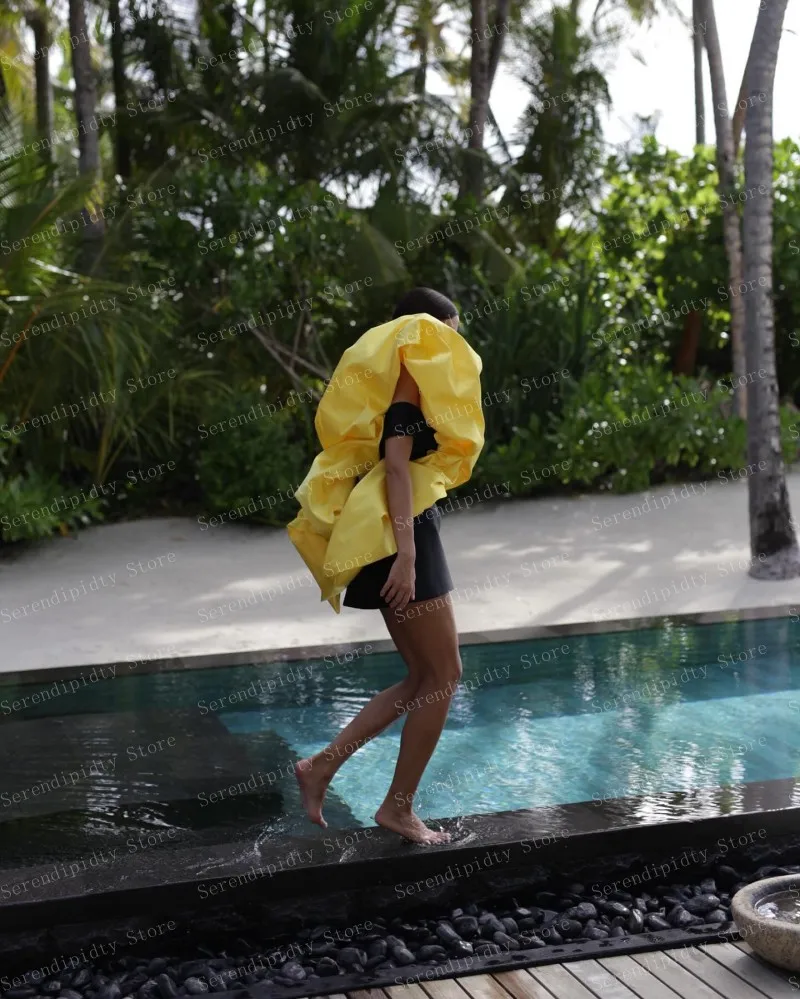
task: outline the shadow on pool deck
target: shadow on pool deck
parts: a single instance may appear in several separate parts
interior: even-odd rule
[[[0,558],[0,627],[4,644],[0,671],[9,672],[72,665],[343,644],[385,639],[385,627],[379,613],[346,609],[339,615],[319,599],[319,591],[283,530],[233,525],[204,529],[196,520],[172,518],[93,527],[72,538],[54,538]],[[663,486],[644,494],[583,496],[574,498],[481,501],[468,511],[445,514],[442,534],[456,588],[453,598],[458,627],[463,634],[488,634],[503,629],[774,606],[800,600],[800,581],[762,583],[746,576],[749,548],[746,482],[713,482],[682,498],[680,486]],[[794,511],[800,508],[800,472],[786,477]],[[54,590],[66,593],[66,599],[45,607]],[[88,588],[93,576],[99,582],[94,592]],[[677,499],[661,502],[674,492]]]

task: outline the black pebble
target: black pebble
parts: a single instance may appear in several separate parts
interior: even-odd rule
[[[505,926],[491,913],[486,917],[482,917],[479,921],[481,924],[481,936],[485,939],[491,940],[496,932],[505,932]]]
[[[81,992],[92,981],[92,973],[88,968],[84,967],[79,970],[75,975],[70,986],[76,991]]]
[[[326,956],[321,958],[316,967],[317,974],[322,977],[329,977],[338,975],[340,972],[337,962],[330,957]],[[382,956],[374,960],[378,961],[382,960]]]
[[[649,913],[645,917],[645,925],[649,930],[656,931],[664,931],[672,928],[669,922],[661,915],[657,913]]]
[[[382,959],[386,955],[388,948],[386,940],[382,939],[372,941],[368,946],[367,951],[369,958],[380,956]]]
[[[697,917],[693,915],[681,906],[676,906],[669,914],[667,918],[670,925],[674,928],[682,929],[694,925],[700,921]]]
[[[642,933],[644,929],[644,915],[637,909],[632,909],[626,924],[626,927],[629,933],[634,934]]]
[[[682,905],[686,910],[694,915],[703,916],[717,909],[720,905],[720,900],[716,895],[702,894],[694,898],[686,900]]]
[[[430,945],[423,945],[419,950],[417,954],[418,960],[425,961],[436,959],[444,960],[447,956],[447,950],[439,944],[434,944]]]
[[[444,922],[439,923],[436,929],[436,936],[450,947],[461,940],[459,935],[449,923],[442,921]]]
[[[499,931],[494,934],[493,942],[505,950],[520,950],[520,945],[518,942],[503,931]]]
[[[339,951],[337,963],[347,968],[354,968],[355,965],[364,966],[368,958],[365,952],[353,947],[344,947]]]
[[[583,926],[578,920],[570,919],[560,919],[556,925],[559,933],[566,939],[574,939],[579,937],[583,931]]]
[[[413,954],[404,946],[396,946],[392,948],[391,953],[392,959],[400,966],[406,966],[415,963],[416,960]]]
[[[152,979],[147,979],[139,988],[137,994],[139,999],[155,999],[155,997],[159,995],[158,985],[156,981]],[[67,997],[67,999],[72,999],[72,997]],[[62,997],[66,994],[62,993]]]
[[[478,919],[471,915],[463,915],[453,920],[453,927],[460,937],[466,939],[470,939],[478,935],[479,929]]]
[[[589,927],[584,930],[583,937],[590,940],[600,940],[608,938],[609,934],[609,931],[603,928],[594,926],[596,927]]]
[[[280,968],[280,975],[288,980],[292,982],[299,982],[305,980],[306,976],[306,971],[295,961],[289,961]]]
[[[191,995],[200,995],[209,991],[208,985],[204,983],[196,977],[189,976],[183,984],[187,991]]]

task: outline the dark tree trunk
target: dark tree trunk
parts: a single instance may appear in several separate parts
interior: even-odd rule
[[[704,25],[700,19],[702,8],[701,0],[693,0],[693,49],[696,134],[695,143],[701,145],[705,144],[705,119],[704,96],[703,63],[704,43]]]
[[[487,6],[487,0],[472,0],[471,37],[471,96],[468,146],[466,158],[462,193],[481,201],[484,193],[484,168],[483,155],[485,130],[488,116],[489,82],[489,36]]]
[[[725,79],[720,46],[715,17],[713,0],[700,0],[699,7],[703,14],[705,43],[709,61],[712,95],[715,112],[717,159],[720,195],[723,200],[723,232],[731,292],[731,318],[732,364],[736,387],[734,393],[735,411],[739,416],[746,417],[747,394],[744,387],[746,383],[746,366],[744,342],[745,321],[743,295],[738,292],[742,279],[742,238],[737,203],[731,196],[735,194],[735,155],[732,122],[727,110]]]
[[[693,310],[685,315],[681,340],[676,353],[673,369],[675,374],[691,375],[695,374],[697,355],[702,325],[703,313]]]
[[[27,21],[33,32],[35,49],[37,57],[34,61],[35,75],[35,88],[37,135],[40,139],[46,139],[42,146],[41,155],[45,162],[52,162],[51,147],[53,128],[53,102],[50,75],[49,52],[52,40],[47,19],[46,9],[36,8],[27,16]]]
[[[86,18],[84,0],[69,0],[69,32],[71,37],[72,65],[75,85],[74,100],[79,149],[79,173],[88,179],[91,186],[88,207],[83,209],[85,227],[83,231],[84,247],[82,266],[84,270],[91,270],[96,259],[104,232],[104,222],[100,210],[100,194],[101,166],[99,144],[99,123],[96,117],[96,90]]]
[[[112,60],[112,73],[115,104],[115,108],[118,113],[115,128],[115,164],[117,174],[127,180],[131,173],[131,149],[126,127],[127,116],[122,113],[126,105],[126,85],[124,55],[124,40],[121,25],[119,0],[109,0],[109,15],[112,34],[110,44]]]
[[[490,46],[488,67],[487,102],[490,95],[502,52],[504,41],[509,29],[508,22],[510,7],[510,0],[497,0],[493,25],[493,33]]]
[[[773,86],[783,22],[788,0],[770,0],[759,10],[752,47],[748,74],[745,157],[745,188],[766,190],[767,194],[747,198],[744,209],[744,278],[751,290],[745,295],[747,361],[749,370],[757,375],[748,384],[748,461],[754,468],[748,479],[752,565],[750,575],[759,579],[788,579],[800,575],[800,555],[792,522],[782,451],[778,383],[776,369],[772,267],[773,221]]]

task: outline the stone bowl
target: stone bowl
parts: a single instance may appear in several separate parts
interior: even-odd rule
[[[800,923],[778,918],[761,915],[756,909],[772,896],[790,892],[800,899],[800,873],[759,880],[738,891],[731,901],[732,915],[742,939],[747,942],[758,955],[771,964],[790,971],[800,971]]]

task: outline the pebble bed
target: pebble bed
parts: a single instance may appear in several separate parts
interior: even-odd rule
[[[754,881],[778,875],[800,873],[800,866],[762,866],[748,875],[727,865],[718,865],[700,882],[657,884],[636,894],[616,890],[608,894],[591,893],[584,884],[565,884],[553,891],[535,890],[529,899],[515,899],[490,907],[473,904],[412,919],[371,917],[355,927],[342,929],[321,925],[299,931],[293,940],[261,948],[242,938],[219,953],[199,946],[191,959],[169,956],[146,958],[129,954],[62,971],[45,978],[36,970],[14,975],[14,986],[2,993],[4,999],[162,999],[213,992],[240,991],[256,985],[296,986],[342,975],[373,971],[377,977],[408,966],[433,966],[473,956],[486,956],[668,930],[704,926],[719,930],[732,929],[730,899],[741,888]]]

